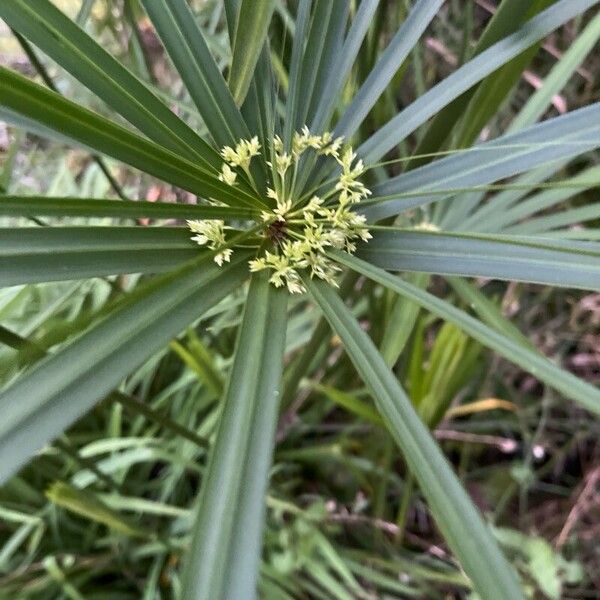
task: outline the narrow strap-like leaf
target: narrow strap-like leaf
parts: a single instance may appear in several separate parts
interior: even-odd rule
[[[317,2],[315,8],[303,59],[301,83],[302,99],[297,116],[296,131],[305,125],[313,126],[313,121],[320,103],[328,101],[325,97],[329,84],[336,76],[336,67],[340,65],[342,61],[343,44],[350,3],[346,0],[340,0],[336,2],[326,3]],[[297,189],[304,189],[307,182],[311,177],[311,170],[316,160],[315,156],[303,156],[299,168],[300,175],[296,183]],[[316,179],[321,178],[317,174]]]
[[[351,1],[343,0],[333,3],[333,9],[331,19],[325,33],[323,50],[317,63],[312,62],[312,69],[316,71],[315,83],[313,88],[307,115],[306,122],[312,123],[319,104],[326,93],[329,81],[335,77],[336,67],[341,59],[349,14]],[[307,44],[307,52],[310,53],[310,48]],[[318,68],[314,68],[315,63]]]
[[[235,35],[236,24],[240,6],[241,0],[224,0],[223,2],[225,10],[226,18],[230,41],[231,49],[233,46],[233,42]]]
[[[424,424],[417,415],[409,399],[371,340],[342,301],[328,284],[306,277],[305,283],[334,330],[341,339],[345,349],[361,377],[370,390],[380,413],[402,452],[426,499],[433,515],[443,535],[482,598],[514,600],[524,597],[515,573],[502,554],[487,527]]]
[[[186,0],[166,0],[160,3],[153,0],[142,0],[144,6],[201,115],[209,131],[219,146],[235,144],[240,138],[249,138],[249,132],[220,71],[210,51],[202,33]]]
[[[319,101],[316,112],[310,126],[311,132],[320,133],[326,129],[344,84],[348,76],[357,56],[364,38],[368,31],[374,14],[379,4],[379,0],[364,0],[360,5],[355,16],[350,29],[342,47],[336,58],[335,65],[330,77],[327,79],[323,93]]]
[[[285,118],[283,126],[284,134],[284,142],[287,150],[289,151],[293,132],[298,119],[298,112],[301,99],[302,90],[300,78],[301,74],[302,61],[306,40],[306,34],[310,20],[310,13],[312,0],[299,0],[298,13],[296,21],[295,35],[292,48],[292,56],[290,65],[289,82],[289,88],[286,101],[285,114]]]
[[[4,481],[31,456],[89,410],[124,378],[208,309],[241,285],[247,276],[247,257],[240,254],[223,270],[212,264],[208,257],[174,273],[168,274],[136,291],[111,313],[74,341],[39,363],[0,394],[0,411],[3,416],[0,427],[0,481]]]
[[[0,287],[30,283],[78,279],[124,273],[154,273],[172,270],[180,264],[197,256],[202,250],[190,240],[189,229],[162,227],[153,228],[143,227],[83,227],[49,227],[0,229]]]
[[[210,206],[194,204],[185,204],[162,202],[138,201],[123,201],[88,198],[70,198],[38,196],[9,196],[0,196],[0,216],[42,216],[75,217],[113,217],[119,219],[129,219],[145,217],[157,219],[251,219],[257,213],[251,209],[223,206]]]
[[[420,306],[414,302],[402,296],[396,296],[395,301],[387,319],[385,328],[381,342],[380,349],[381,354],[388,366],[393,367],[397,362],[408,342],[417,324],[417,318],[420,312]],[[410,281],[419,287],[426,289],[430,281],[429,275],[422,273],[410,273],[406,275]]]
[[[151,139],[187,158],[193,154],[207,165],[218,166],[220,162],[216,152],[166,106],[153,92],[48,0],[37,0],[33,2],[26,0],[0,2],[0,16],[14,29],[30,40],[136,127]]]
[[[89,250],[114,249],[166,247],[182,248],[196,245],[190,241],[190,231],[184,227],[138,227],[77,226],[73,227],[25,227],[0,229],[0,250],[5,256],[18,255],[22,253],[38,251],[50,254],[56,251],[70,250],[74,252],[85,252]]]
[[[545,234],[545,233],[558,228],[581,223],[587,221],[595,220],[600,218],[600,202],[594,203],[570,209],[545,216],[541,216],[506,228],[503,231],[508,234],[517,235]]]
[[[479,225],[476,230],[480,231],[501,232],[508,226],[542,211],[547,210],[583,192],[600,186],[600,167],[596,166],[582,171],[576,176],[557,183],[557,187],[553,189],[548,189],[532,195],[526,199],[519,202],[510,208],[502,210],[502,206],[493,212],[493,217],[477,221]],[[494,203],[497,199],[491,198],[490,204]],[[573,224],[577,222],[574,214]]]
[[[37,55],[31,44],[20,34],[13,30],[14,35],[31,63],[45,84],[54,92],[61,93],[47,69]],[[117,195],[123,200],[128,200],[117,180],[111,172],[109,167],[103,157],[95,155],[91,157],[98,166],[105,176],[110,185]]]
[[[113,157],[163,180],[202,196],[214,198],[236,206],[241,202],[250,206],[258,202],[241,189],[234,190],[212,174],[204,170],[194,162],[192,157],[188,160],[91,111],[76,104],[12,71],[0,67],[0,113],[6,120],[45,136],[76,143],[84,147]]]
[[[479,317],[484,322],[504,335],[511,338],[519,344],[527,346],[537,352],[537,350],[531,341],[509,320],[502,314],[500,303],[489,298],[478,287],[476,283],[468,281],[459,277],[449,277],[447,280],[455,291],[460,297]]]
[[[416,155],[434,153],[439,150],[454,130],[456,126],[464,116],[466,110],[470,107],[470,103],[480,86],[475,85],[443,108],[429,123],[425,132],[419,141],[415,150]],[[538,0],[501,0],[500,3],[474,48],[470,56],[476,56],[520,27],[527,18],[529,10],[534,6],[543,8]],[[409,168],[414,168],[431,161],[429,157],[423,157],[410,163]],[[494,80],[502,76],[502,68],[485,80],[498,84],[498,82]],[[520,62],[520,57],[518,56],[505,66],[508,66],[516,61]],[[499,101],[504,100],[504,95],[499,93]],[[538,51],[536,47],[532,47],[534,51]]]
[[[543,232],[545,236],[554,240],[560,240],[564,241],[575,240],[596,241],[600,241],[600,230],[592,228],[574,228],[571,227],[567,228],[562,228]]]
[[[373,239],[361,247],[359,255],[371,264],[391,271],[414,271],[440,274],[492,278],[594,290],[600,290],[600,246],[573,247],[569,248],[551,241],[532,237],[521,237],[478,234],[454,234],[392,229],[375,231]]]
[[[542,116],[551,103],[553,98],[569,81],[571,76],[583,61],[588,53],[594,48],[600,37],[600,13],[598,13],[579,34],[573,42],[543,81],[543,85],[532,95],[510,125],[509,131],[516,131],[534,123]]]
[[[463,189],[486,184],[532,169],[550,162],[568,159],[600,146],[600,102],[539,124],[517,133],[507,135],[400,175],[373,187],[373,199],[363,202],[360,210],[372,220],[377,220],[417,206],[421,206],[451,195],[451,190],[446,194],[435,193],[455,189]]]
[[[443,226],[464,231],[484,231],[480,228],[483,223],[492,223],[496,214],[501,214],[530,193],[536,185],[547,180],[559,171],[569,161],[554,161],[525,173],[514,180],[517,185],[517,189],[506,189],[496,194],[487,202],[480,204],[484,199],[486,195],[485,191],[472,192],[477,198],[476,204],[479,204],[469,217],[457,221],[450,207],[447,222],[442,222]]]
[[[252,135],[258,135],[260,141],[263,148],[268,148],[275,133],[280,133],[279,114],[275,107],[277,102],[273,71],[271,64],[271,53],[268,38],[264,44],[255,69],[248,93],[241,108],[241,112]],[[257,180],[259,187],[266,185],[265,173],[266,169],[263,163],[253,166],[252,174]]]
[[[536,55],[542,45],[542,38],[523,52],[513,58],[495,72],[481,82],[465,110],[456,132],[455,147],[468,147],[474,143],[486,125],[498,112],[511,92],[519,82],[524,72]],[[553,4],[553,0],[533,0],[526,15],[531,18]]]
[[[348,254],[336,253],[335,258],[339,262],[388,288],[413,300],[435,315],[454,324],[482,344],[498,353],[521,368],[533,374],[536,378],[562,393],[566,397],[575,401],[595,415],[600,415],[600,391],[588,383],[561,369],[554,363],[528,348],[517,343],[512,339],[500,333],[447,302],[379,268]]]
[[[316,108],[316,103],[321,99],[324,84],[341,46],[348,8],[348,0],[340,0],[336,2],[317,2],[314,9],[305,50],[303,55],[300,82],[302,98],[298,105],[294,129],[298,130],[308,122],[312,120],[313,112]]]
[[[596,4],[599,0],[560,0],[549,8],[523,25],[518,31],[493,45],[457,70],[451,75],[425,93],[409,106],[394,117],[364,143],[359,147],[359,153],[370,165],[378,160],[442,108],[476,83],[539,40],[574,17]]]
[[[233,43],[232,58],[228,84],[237,106],[241,106],[247,94],[254,72],[257,63],[265,41],[275,5],[275,0],[263,0],[257,3],[253,0],[242,0],[236,22],[235,35]]]
[[[286,324],[286,292],[273,288],[265,273],[253,276],[236,347],[234,362],[228,384],[218,431],[203,481],[191,548],[187,557],[184,597],[196,600],[222,598],[255,598],[258,568],[261,554],[266,486],[273,448],[278,409]]]
[[[444,0],[418,0],[415,4],[407,18],[393,38],[384,52],[342,116],[335,129],[335,135],[351,138],[389,84],[423,32],[437,13]]]

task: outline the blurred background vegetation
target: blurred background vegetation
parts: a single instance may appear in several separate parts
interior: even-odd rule
[[[230,364],[243,295],[228,298],[211,311],[202,333],[189,330],[123,384],[117,397],[98,405],[0,491],[0,598],[78,599],[175,598],[180,594],[180,555],[186,543],[209,438],[214,428],[224,375]],[[534,379],[486,350],[453,327],[421,312],[409,340],[388,339],[377,314],[386,314],[392,298],[377,287],[365,284],[353,307],[357,316],[369,315],[372,337],[393,357],[396,344],[407,343],[395,370],[425,420],[432,428],[478,506],[492,516],[496,535],[523,575],[534,598],[600,598],[600,424],[574,404],[563,402]],[[321,598],[460,598],[470,596],[467,581],[445,549],[389,435],[366,400],[366,393],[334,336],[297,393],[285,395],[268,500],[268,518],[261,583],[264,597]],[[600,384],[600,294],[481,280],[479,284],[522,333],[546,355],[588,382]],[[13,287],[0,290],[0,325],[27,341],[19,352],[0,342],[0,384],[10,380],[25,357],[36,356],[80,330],[136,281],[136,277]],[[110,198],[116,194],[99,164],[88,154],[0,125],[0,193]],[[187,115],[198,129],[204,128],[150,25],[134,0],[55,1],[126,65],[168,98],[176,112]],[[491,0],[449,0],[417,46],[397,83],[397,94],[387,93],[364,126],[372,129],[467,59],[497,4]],[[484,136],[493,137],[507,125],[590,19],[589,14],[549,36]],[[43,70],[62,93],[115,118],[101,102],[39,52],[33,56],[0,22],[0,62],[33,77]],[[554,100],[550,116],[600,100],[600,53],[597,46]],[[132,199],[190,202],[189,195],[108,160],[123,193]],[[224,67],[229,60],[222,3],[196,0],[193,4],[214,53]],[[389,0],[363,49],[366,54],[389,40],[403,18],[409,2]],[[288,357],[307,342],[320,313],[304,306],[292,316],[287,338]],[[277,8],[275,45],[285,52],[290,16],[283,1]],[[442,297],[461,293],[434,276],[429,288]],[[588,201],[598,190],[589,190],[566,201],[572,206]],[[273,581],[289,595],[278,597]],[[419,309],[405,302],[406,313]],[[279,84],[287,85],[282,69]]]

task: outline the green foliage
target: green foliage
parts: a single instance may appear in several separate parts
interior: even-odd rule
[[[100,33],[89,22],[100,3],[80,2],[75,22],[49,0],[0,2],[0,16],[15,33],[47,86],[6,67],[0,67],[0,116],[18,131],[0,170],[0,480],[0,516],[7,524],[0,536],[0,593],[27,598],[69,597],[296,598],[442,597],[447,591],[510,600],[525,597],[531,584],[548,598],[559,598],[563,585],[585,581],[579,565],[552,549],[544,539],[488,525],[432,434],[457,399],[474,392],[487,347],[594,416],[600,415],[600,395],[593,385],[545,357],[471,277],[590,291],[600,291],[599,205],[583,196],[600,183],[594,150],[600,146],[600,103],[536,123],[600,37],[599,16],[584,20],[598,0],[517,3],[504,0],[463,65],[398,111],[398,81],[410,71],[419,82],[420,38],[444,9],[441,1],[416,0],[401,23],[388,19],[389,2],[230,0],[200,9],[184,0],[127,2],[125,14],[105,10]],[[76,193],[26,188],[14,175],[24,131],[91,152],[97,164],[81,182],[64,171]],[[586,22],[580,35],[507,128],[502,107],[546,36],[576,18]],[[422,498],[459,567],[442,552],[432,556],[403,547],[408,507],[413,498],[422,513]],[[131,34],[142,79],[104,48],[106,32]],[[213,249],[194,245],[182,219],[209,224],[227,235]],[[145,12],[166,53],[149,57],[137,22]],[[254,267],[288,252],[305,243],[294,264],[278,264],[279,280]],[[254,161],[223,162],[241,140],[251,140]],[[152,62],[161,63],[174,88],[167,94],[155,86]],[[133,200],[153,185],[180,202]],[[334,543],[347,523],[375,528],[364,535],[349,533],[344,544]],[[345,425],[333,435],[318,429],[333,414]],[[503,132],[491,141],[475,141],[485,126]],[[65,69],[75,93],[53,83]],[[302,479],[319,481],[294,497]],[[42,156],[50,165],[56,146],[49,145]],[[518,398],[519,410],[528,411],[529,398]],[[323,481],[329,492],[329,502],[319,496]],[[77,548],[80,556],[63,554],[62,549]],[[272,70],[288,85],[276,86]],[[371,65],[360,52],[370,47]]]

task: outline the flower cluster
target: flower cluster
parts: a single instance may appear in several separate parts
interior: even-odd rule
[[[212,250],[216,250],[223,249],[215,255],[214,260],[220,267],[225,262],[229,262],[233,251],[231,248],[222,248],[226,245],[225,233],[226,227],[223,220],[188,220],[187,223],[191,231],[196,234],[191,239],[201,246],[205,245]]]
[[[249,140],[241,140],[234,149],[229,146],[225,146],[221,152],[221,156],[230,167],[240,167],[247,171],[249,168],[252,158],[259,155],[261,147],[257,137],[256,136]]]
[[[270,167],[272,177],[266,194],[272,206],[261,213],[265,237],[273,247],[250,262],[250,271],[272,270],[270,282],[277,287],[286,286],[290,293],[301,293],[305,291],[300,272],[322,279],[337,287],[335,276],[340,269],[326,254],[327,250],[335,249],[355,252],[357,240],[368,241],[371,237],[364,217],[353,211],[352,207],[371,193],[359,179],[366,169],[350,147],[343,147],[343,138],[334,139],[331,133],[313,136],[306,127],[294,134],[287,152],[281,137],[274,136],[270,159],[266,164]],[[332,157],[339,166],[338,173],[330,185],[324,185],[325,193],[321,195],[309,193],[304,196],[295,193],[300,158],[309,150],[320,156]],[[227,146],[220,153],[225,161],[219,178],[230,186],[236,185],[237,168],[242,168],[251,179],[249,167],[253,157],[259,155],[261,148],[257,138],[242,140],[234,148]],[[224,249],[214,257],[219,265],[229,260],[233,250],[225,247],[225,227],[223,221],[188,221],[191,230],[197,234],[193,240],[214,250]]]

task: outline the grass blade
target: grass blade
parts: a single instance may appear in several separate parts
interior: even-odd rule
[[[344,43],[336,59],[336,63],[331,75],[327,80],[314,117],[310,126],[311,132],[320,133],[326,129],[333,112],[341,91],[354,63],[378,6],[380,0],[366,0],[361,2]]]
[[[242,0],[240,5],[237,19],[233,44],[232,59],[228,83],[236,105],[241,106],[248,92],[253,75],[267,35],[269,26],[275,6],[275,0],[264,0],[258,3],[252,0]]]
[[[595,220],[600,218],[600,202],[586,205],[553,214],[532,219],[522,223],[505,228],[504,232],[509,234],[522,235],[542,234],[543,235],[553,229],[581,223],[582,222]]]
[[[599,0],[560,0],[549,8],[523,25],[518,31],[493,45],[457,70],[451,75],[435,86],[394,117],[359,148],[359,153],[369,165],[374,163],[403,140],[442,108],[472,86],[551,32],[582,12],[596,4]]]
[[[142,0],[145,9],[153,23],[167,51],[181,76],[209,131],[219,147],[234,144],[240,139],[250,137],[248,130],[219,69],[211,54],[201,31],[190,8],[185,0],[167,0],[163,3],[152,0]]]
[[[475,86],[454,100],[436,115],[428,126],[426,131],[415,149],[415,154],[426,154],[438,151],[442,146],[468,108],[470,101],[477,91],[479,86]],[[473,51],[474,57],[517,29],[527,17],[528,12],[535,0],[503,0],[490,20]],[[421,158],[410,164],[411,169],[430,161],[425,158]],[[497,77],[500,73],[493,74],[490,79]]]
[[[14,29],[30,40],[125,118],[151,139],[186,158],[192,152],[207,166],[219,167],[220,162],[217,153],[170,110],[145,84],[131,73],[48,0],[38,0],[32,3],[24,0],[0,3],[0,16]]]
[[[534,123],[541,117],[551,103],[553,96],[561,90],[588,54],[594,47],[600,37],[600,12],[589,23],[577,37],[561,58],[554,66],[544,81],[542,86],[532,95],[510,125],[509,131],[516,131]]]
[[[543,40],[538,41],[481,82],[464,113],[457,135],[456,142],[456,147],[466,147],[472,145],[486,125],[498,112],[510,93],[521,79],[525,70],[537,54]],[[531,17],[552,5],[555,0],[533,0],[530,9],[527,13],[527,17]]]
[[[438,11],[444,0],[418,0],[408,17],[396,34],[342,116],[335,129],[335,136],[343,136],[351,138],[389,84],[422,34]]]
[[[448,227],[452,221],[453,227],[464,231],[482,231],[483,224],[493,222],[495,217],[511,207],[524,197],[538,184],[545,181],[554,175],[565,165],[564,161],[549,163],[531,171],[527,172],[514,180],[520,187],[516,189],[507,189],[495,195],[486,203],[478,206],[474,212],[468,218],[455,221],[451,202],[448,213]],[[479,204],[485,197],[485,192],[475,192]],[[531,184],[531,188],[527,189],[527,184]]]
[[[461,278],[455,277],[450,277],[447,280],[458,295],[479,317],[491,327],[496,329],[505,336],[510,337],[516,342],[529,347],[533,350],[537,352],[535,347],[523,333],[510,321],[504,317],[498,304],[486,296],[476,285]]]
[[[259,201],[240,189],[233,190],[211,173],[204,170],[194,162],[180,157],[176,154],[76,104],[12,71],[0,67],[0,115],[8,121],[45,136],[65,141],[74,142],[84,147],[113,157],[163,180],[202,196],[214,198],[235,205],[242,203],[252,205]]]
[[[335,257],[337,261],[394,291],[411,299],[440,318],[452,323],[485,346],[491,349],[518,366],[525,369],[541,381],[560,392],[566,397],[575,401],[595,415],[600,415],[600,391],[566,371],[562,370],[549,360],[528,348],[517,343],[512,339],[487,326],[463,311],[417,287],[379,268],[348,254],[336,253]]]
[[[362,203],[361,211],[372,220],[377,220],[417,206],[421,206],[451,195],[443,195],[445,189],[465,189],[490,183],[546,164],[553,161],[565,160],[596,148],[600,145],[600,102],[539,124],[520,132],[507,135],[400,175],[383,183],[373,186],[373,198]],[[428,192],[442,192],[442,195],[428,195]]]
[[[262,543],[261,538],[267,477],[270,466],[277,418],[286,322],[286,293],[275,289],[269,284],[267,275],[263,273],[252,279],[236,349],[218,432],[202,487],[198,514],[194,528],[193,541],[187,563],[184,596],[195,600],[221,598],[254,598]]]
[[[515,573],[501,553],[490,532],[427,429],[414,410],[410,401],[372,342],[332,287],[325,283],[307,278],[304,283],[319,305],[334,330],[342,340],[345,349],[364,382],[370,389],[379,411],[395,439],[430,506],[433,515],[442,533],[481,597],[514,600],[524,597]]]
[[[300,76],[306,39],[306,33],[309,25],[312,0],[300,0],[297,14],[289,77],[289,88],[286,103],[286,107],[284,125],[284,142],[287,149],[289,150],[295,123],[297,123],[300,98],[301,86]]]
[[[469,234],[453,234],[421,231],[383,229],[375,231],[373,239],[360,248],[359,256],[370,263],[387,270],[398,271],[409,271],[501,279],[583,289],[600,290],[600,245],[569,248],[551,241],[532,237],[521,237],[501,235]]]
[[[194,204],[181,204],[165,202],[135,201],[123,201],[88,198],[65,198],[38,196],[14,196],[0,196],[0,216],[45,216],[68,217],[113,217],[119,219],[133,219],[145,217],[156,219],[250,219],[257,214],[250,209],[231,207],[210,206]]]
[[[299,86],[302,91],[302,101],[297,107],[297,112],[294,130],[298,130],[312,120],[317,103],[321,98],[321,94],[327,77],[331,72],[331,68],[342,42],[344,28],[348,10],[348,2],[316,2],[313,14],[303,57]]]
[[[190,241],[190,233],[186,228],[98,227],[85,227],[47,227],[0,229],[0,287],[30,283],[78,279],[125,273],[156,273],[171,270],[179,264],[197,257],[202,251]]]
[[[529,217],[535,213],[551,208],[587,190],[600,186],[600,167],[592,167],[581,172],[577,175],[561,182],[566,187],[546,190],[533,195],[509,208],[499,206],[499,210],[495,210],[493,219],[479,220],[478,231],[501,231],[509,225]],[[496,199],[489,200],[493,204]]]
[[[33,454],[91,408],[127,375],[164,346],[171,339],[209,308],[241,285],[247,276],[247,256],[240,255],[231,264],[222,269],[210,263],[210,258],[204,258],[174,273],[169,274],[132,293],[111,313],[74,341],[39,363],[0,394],[0,408],[3,418],[0,428],[0,481],[4,481]]]

